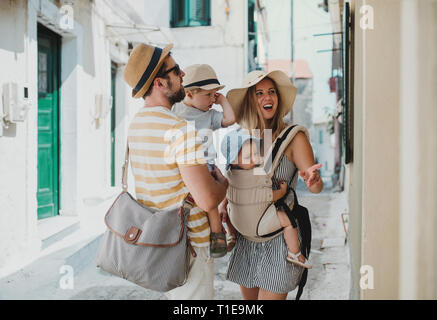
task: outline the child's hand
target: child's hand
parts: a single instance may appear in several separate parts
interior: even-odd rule
[[[284,181],[283,181],[279,183],[279,189],[277,190],[272,190],[273,197],[272,200],[275,201],[279,200],[279,199],[283,198],[287,191],[288,186],[286,182]]]
[[[223,94],[219,93],[215,93],[215,103],[221,105],[223,104],[226,99],[226,98]]]
[[[280,182],[280,187],[279,185],[281,193],[280,194],[280,198],[281,198],[286,194],[288,185],[287,184],[285,181],[281,181],[283,182]]]

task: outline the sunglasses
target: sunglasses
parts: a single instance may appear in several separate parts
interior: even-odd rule
[[[163,76],[173,71],[175,71],[175,73],[178,77],[181,73],[181,70],[178,64],[175,65],[175,66],[163,72],[162,75]]]

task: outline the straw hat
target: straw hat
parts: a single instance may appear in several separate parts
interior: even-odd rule
[[[244,99],[248,89],[267,77],[274,81],[278,91],[280,98],[278,109],[282,117],[283,117],[291,110],[295,100],[297,92],[297,88],[292,83],[288,76],[284,72],[277,70],[267,73],[261,70],[256,70],[249,73],[243,81],[242,87],[230,90],[227,94],[227,98],[234,111],[235,115],[239,115],[241,110]]]
[[[210,90],[214,89],[221,90],[226,86],[220,84],[218,80],[215,72],[212,67],[206,64],[195,64],[188,67],[184,68],[185,75],[183,79],[183,85],[185,89],[197,89]]]
[[[132,89],[132,98],[142,98],[149,88],[156,75],[173,46],[173,44],[168,45],[162,49],[161,48],[141,43],[134,48],[131,53],[124,72],[124,78],[127,83]]]

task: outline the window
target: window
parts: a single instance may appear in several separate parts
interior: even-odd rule
[[[257,34],[256,10],[255,0],[248,0],[248,61],[249,71],[261,69],[259,65],[258,66],[257,47],[258,43]]]
[[[323,144],[323,131],[321,130],[319,130],[319,144]]]
[[[183,27],[202,26],[206,26],[211,24],[210,13],[210,0],[171,0],[171,21],[170,23],[171,27]]]

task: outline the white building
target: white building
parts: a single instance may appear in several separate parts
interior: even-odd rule
[[[248,30],[247,26],[248,4],[245,0],[222,1],[213,0],[207,1],[185,1],[185,7],[179,9],[178,5],[181,1],[166,0],[162,1],[144,0],[144,14],[146,21],[159,27],[162,32],[151,32],[147,34],[149,41],[160,46],[169,43],[174,43],[172,54],[178,64],[183,68],[193,64],[202,63],[211,65],[216,72],[219,80],[225,87],[221,93],[225,93],[230,89],[241,85],[242,81],[248,70],[247,52],[248,42]]]
[[[111,198],[120,191],[121,167],[124,157],[127,129],[131,118],[142,105],[142,100],[131,99],[130,89],[123,80],[123,71],[131,49],[140,42],[161,46],[174,42],[173,56],[182,68],[195,63],[208,63],[215,69],[219,79],[226,87],[223,92],[240,85],[249,70],[248,48],[249,36],[249,20],[253,22],[258,14],[254,1],[235,0],[231,1],[172,1],[129,0],[123,2],[112,0],[19,0],[0,2],[0,59],[1,63],[0,88],[3,100],[9,97],[7,90],[16,84],[19,111],[28,110],[24,118],[12,122],[13,114],[8,114],[8,104],[0,107],[0,276],[41,253],[43,249],[57,242],[61,235],[86,228],[82,219],[89,206]],[[133,189],[131,174],[129,188]]]
[[[79,226],[80,216],[88,199],[98,199],[117,193],[117,188],[120,184],[120,169],[125,148],[126,130],[131,117],[142,102],[131,99],[130,89],[123,80],[123,67],[128,59],[128,38],[116,34],[117,30],[112,30],[110,25],[122,25],[127,26],[145,24],[137,9],[138,1],[124,1],[122,6],[116,1],[107,0],[85,1],[16,0],[0,2],[0,61],[1,65],[0,84],[4,105],[0,107],[0,273],[9,267],[18,265],[41,251],[51,236]],[[18,109],[28,104],[27,115],[15,117],[13,112],[18,110],[11,108],[7,100],[15,97],[7,91],[14,88],[17,84]],[[131,29],[140,34],[141,30]]]
[[[175,44],[171,54],[182,68],[195,64],[201,63],[211,65],[216,72],[219,82],[227,87],[220,92],[225,95],[230,89],[239,87],[247,74],[256,68],[264,68],[266,45],[266,32],[267,32],[264,7],[262,3],[268,1],[242,0],[234,0],[184,1],[166,0],[162,1],[144,0],[145,18],[149,23],[159,27],[160,31],[147,33],[147,37],[151,43],[161,46],[169,42]],[[217,130],[214,135],[214,142],[216,150],[220,150],[220,139],[230,128]],[[224,164],[224,160],[220,152],[216,152],[219,158],[219,167]],[[221,110],[220,106],[215,105],[214,109]],[[186,3],[182,8],[180,3]]]
[[[316,122],[325,118],[327,112],[333,114],[336,106],[336,98],[335,94],[331,92],[328,83],[329,79],[332,75],[332,51],[332,35],[328,35],[332,32],[331,15],[318,6],[324,1],[314,0],[293,0],[294,6],[294,31],[294,60],[306,60],[313,75],[313,120]]]

